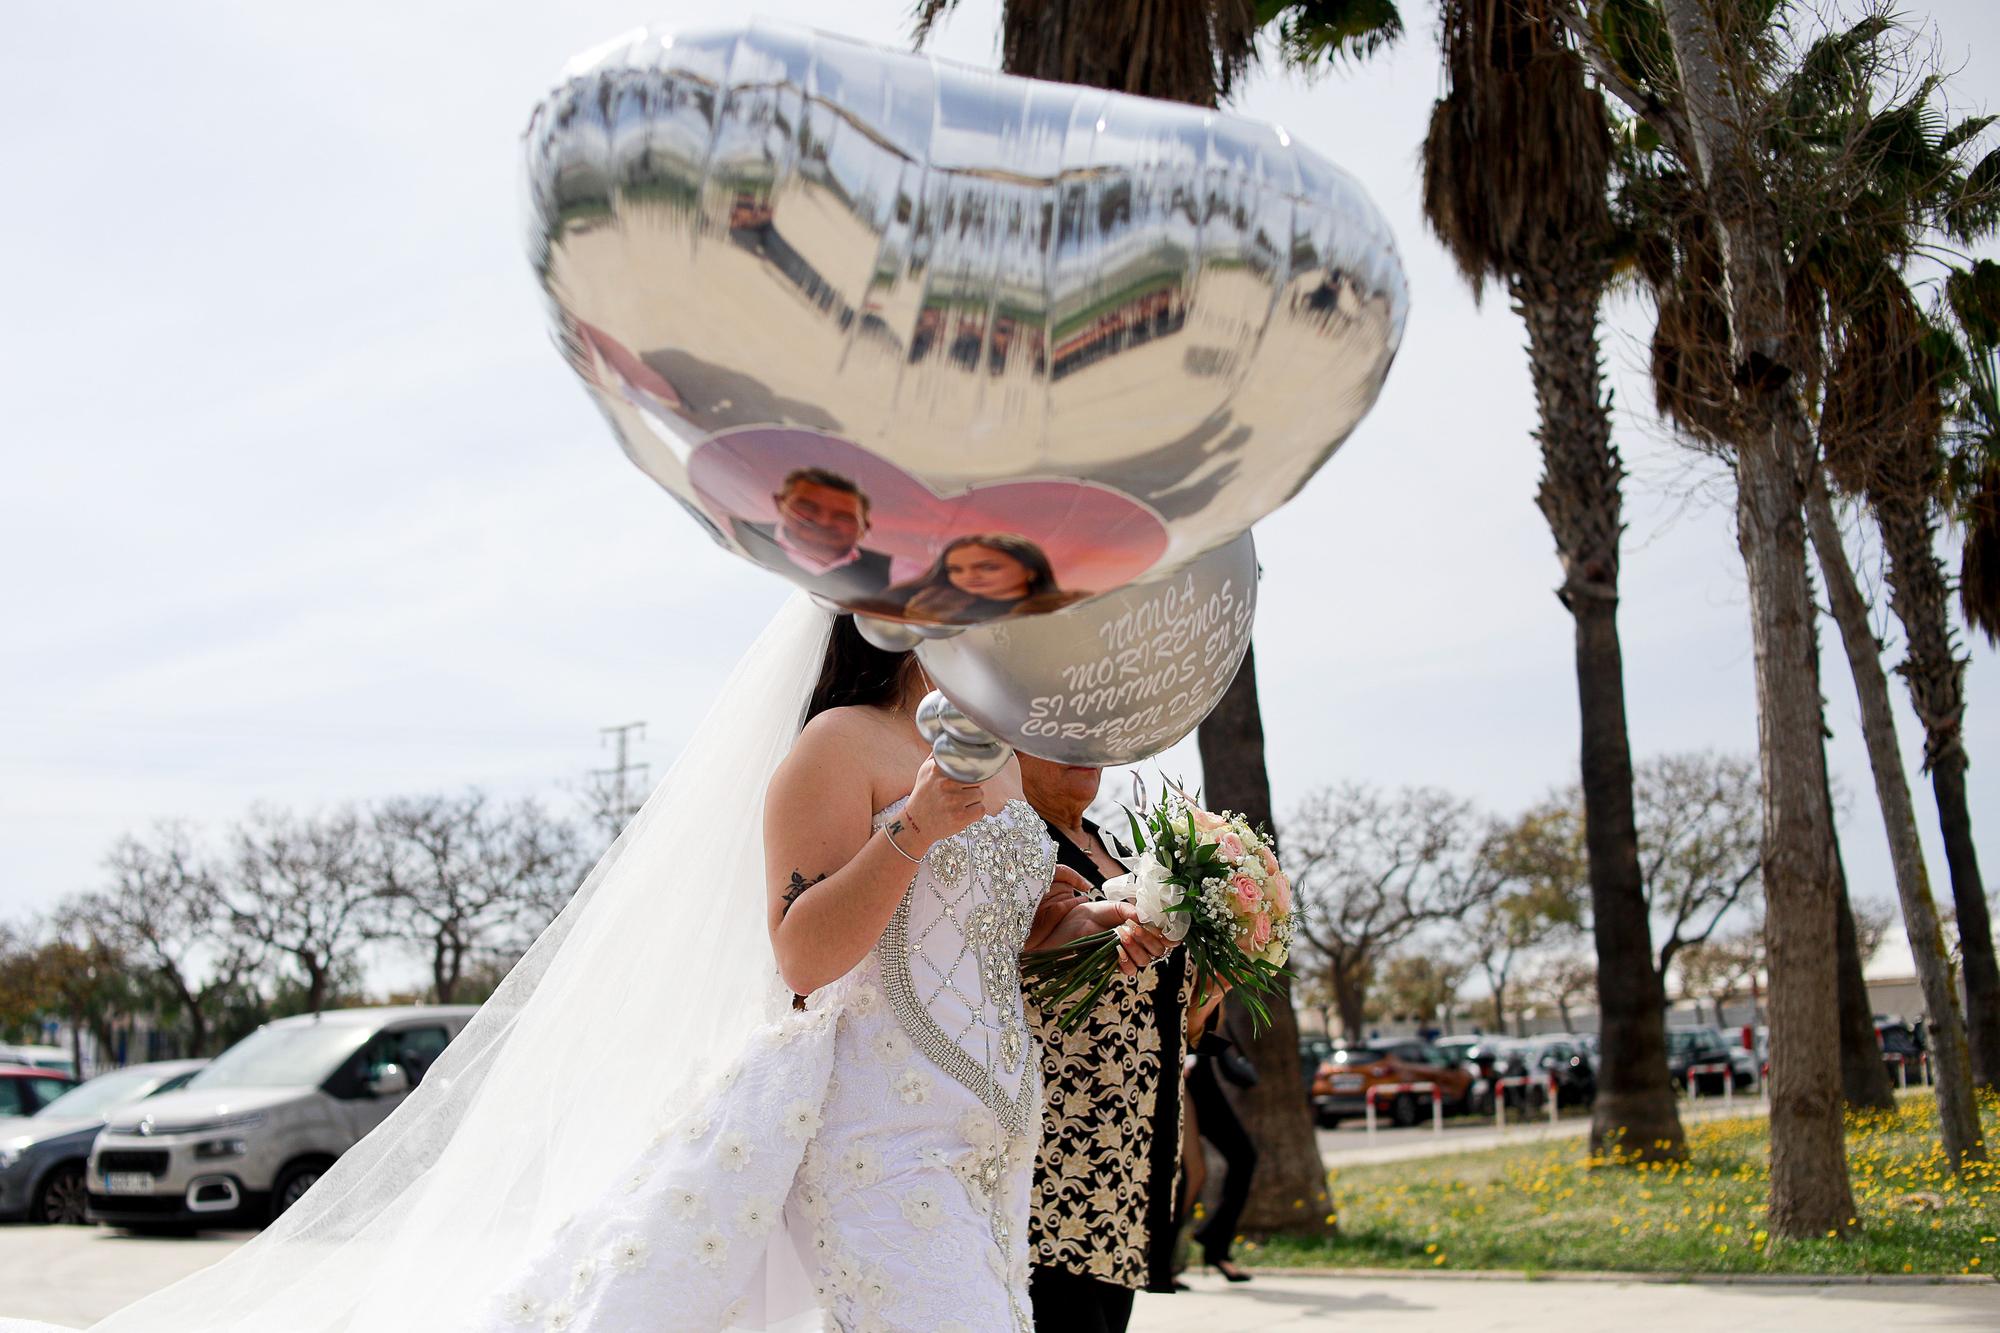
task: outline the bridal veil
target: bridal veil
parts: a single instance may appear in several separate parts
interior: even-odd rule
[[[767,782],[796,737],[823,655],[832,617],[797,593],[757,639],[658,788],[573,897],[405,1102],[264,1233],[214,1265],[95,1324],[104,1333],[319,1333],[452,1329],[501,1290],[565,1219],[613,1186],[656,1133],[790,998],[777,975],[765,924],[762,821]],[[810,1290],[768,1296],[771,1317],[812,1306]],[[39,1327],[0,1319],[0,1329]]]

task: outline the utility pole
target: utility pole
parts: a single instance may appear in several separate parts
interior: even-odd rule
[[[596,816],[615,837],[636,813],[641,803],[637,793],[643,790],[643,783],[650,765],[630,760],[630,744],[635,734],[643,740],[645,723],[640,721],[600,728],[602,743],[609,742],[615,747],[616,761],[612,767],[592,770],[592,793]],[[638,778],[636,784],[628,780],[633,774]]]

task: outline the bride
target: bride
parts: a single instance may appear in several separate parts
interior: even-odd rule
[[[1021,1005],[1019,954],[1116,926],[1128,973],[1158,958],[1166,941],[1135,923],[1131,906],[1084,900],[1022,794],[1016,764],[984,784],[955,783],[937,770],[911,719],[926,686],[914,656],[875,650],[852,627],[796,594],[748,654],[666,779],[568,905],[403,1105],[262,1235],[222,1261],[102,1321],[106,1333],[547,1329],[1028,1330],[1027,1198],[1039,1134],[1038,1063]]]

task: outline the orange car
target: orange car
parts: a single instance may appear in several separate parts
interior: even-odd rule
[[[1312,1083],[1312,1104],[1316,1122],[1327,1129],[1336,1126],[1342,1118],[1363,1115],[1368,1088],[1393,1084],[1434,1083],[1448,1111],[1465,1110],[1472,1102],[1477,1075],[1426,1042],[1410,1039],[1393,1039],[1364,1044],[1337,1043],[1321,1063]],[[1381,1093],[1376,1096],[1377,1115],[1386,1113],[1397,1125],[1412,1125],[1428,1115],[1430,1094],[1417,1092]]]

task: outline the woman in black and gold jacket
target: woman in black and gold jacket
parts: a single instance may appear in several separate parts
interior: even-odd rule
[[[1181,1156],[1181,1078],[1193,982],[1184,953],[1153,932],[1127,925],[1161,960],[1131,976],[1114,977],[1086,1019],[1067,1034],[1055,1024],[1060,1008],[1044,1011],[1030,996],[1027,1015],[1043,1050],[1043,1138],[1036,1168],[1030,1238],[1031,1296],[1038,1333],[1124,1333],[1136,1290],[1173,1291],[1172,1257],[1177,1226],[1175,1191]],[[1099,791],[1100,769],[1052,763],[1021,754],[1023,790],[1057,842],[1059,863],[1075,869],[1094,889],[1123,872],[1083,813]]]

